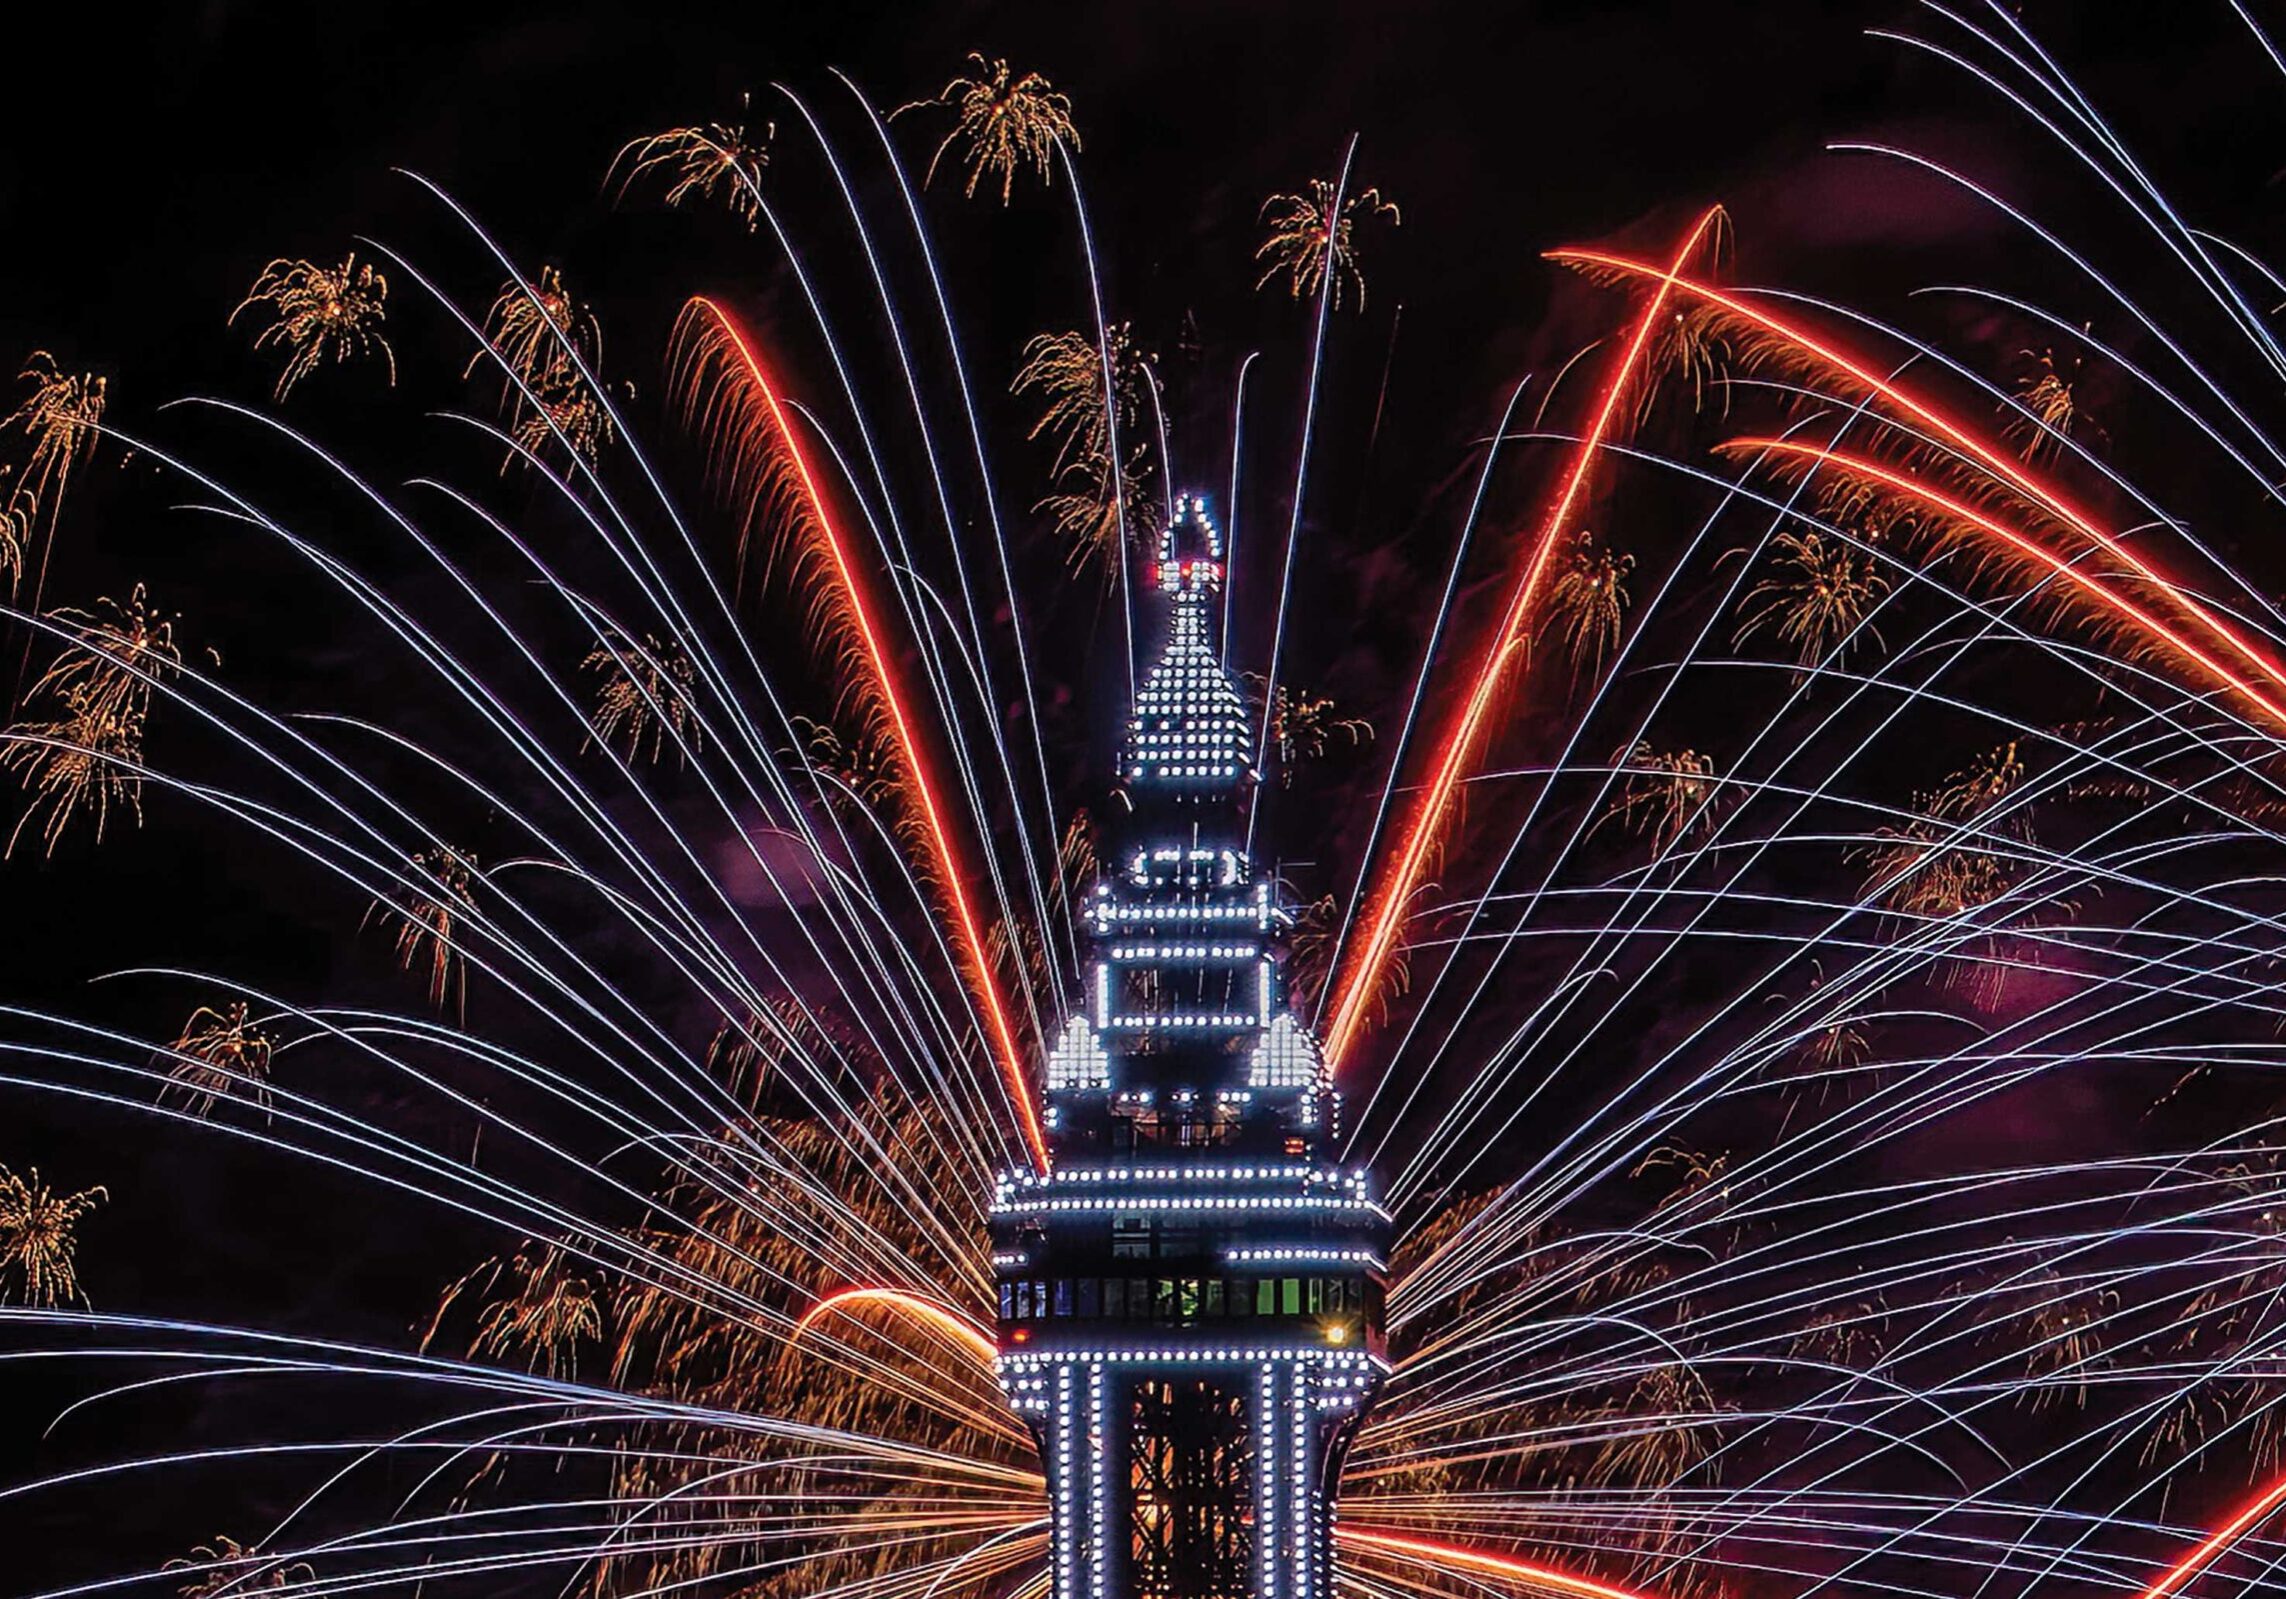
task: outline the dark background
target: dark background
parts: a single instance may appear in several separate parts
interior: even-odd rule
[[[1987,211],[1894,163],[1824,151],[1837,138],[1895,142],[1956,163],[2065,225],[2109,226],[2099,199],[1989,93],[1868,29],[1946,30],[1912,6],[1698,2],[1626,5],[417,6],[179,5],[139,16],[96,6],[44,8],[51,31],[0,101],[0,361],[39,347],[111,377],[115,425],[211,452],[293,505],[327,503],[291,466],[212,419],[158,410],[185,393],[264,401],[273,369],[224,318],[272,255],[334,259],[359,235],[396,247],[481,307],[487,269],[403,166],[448,188],[522,261],[559,260],[602,311],[610,369],[653,423],[666,330],[686,293],[717,291],[766,318],[788,308],[775,250],[713,216],[607,205],[601,175],[623,141],[670,124],[732,116],[747,89],[792,161],[816,166],[774,80],[810,99],[850,150],[862,137],[826,68],[840,66],[883,108],[932,93],[971,47],[1044,72],[1073,97],[1107,298],[1163,353],[1180,464],[1220,498],[1232,374],[1259,347],[1243,532],[1283,532],[1309,332],[1305,310],[1251,285],[1259,200],[1333,168],[1354,131],[1358,176],[1403,206],[1403,226],[1367,237],[1368,308],[1337,317],[1286,665],[1389,729],[1397,724],[1480,439],[1518,378],[1548,375],[1608,325],[1610,302],[1539,258],[1552,245],[1601,239],[1656,249],[1709,200],[1733,211],[1740,280],[1802,287],[2002,353],[2018,332],[1910,295],[1932,281],[1997,281],[2069,304],[2079,286]],[[140,1117],[0,1093],[0,1161],[111,1194],[84,1229],[80,1268],[95,1304],[399,1343],[438,1289],[498,1239],[362,1185],[155,1135]],[[0,864],[0,999],[167,1037],[186,1007],[179,986],[102,975],[144,965],[212,965],[302,997],[400,996],[381,943],[333,887],[159,798],[149,826]],[[186,512],[149,462],[107,450],[73,498],[48,584],[50,604],[149,582],[248,690],[285,706],[356,704],[419,728],[423,681],[332,621],[304,576]],[[2187,212],[2266,255],[2277,234],[2281,87],[2223,5],[2029,6],[2042,38],[2150,156]],[[929,197],[980,390],[994,397],[1025,334],[1082,318],[1064,205],[1023,181],[1009,214],[939,183]],[[368,374],[319,372],[293,400],[298,422],[389,482],[422,470],[485,486],[492,460],[424,411],[469,404],[453,328],[393,274],[400,392],[376,404]],[[202,1403],[175,1396],[78,1417],[45,1442],[33,1432],[64,1396],[48,1376],[0,1381],[24,1405],[0,1439],[7,1475],[167,1446]],[[1284,818],[1289,870],[1313,892],[1345,891],[1386,746]],[[105,1533],[142,1559],[259,1518],[128,1496],[56,1526],[59,1546]],[[1041,713],[1067,803],[1101,786],[1110,680],[1102,654]],[[1054,638],[1105,640],[1099,599],[1056,589],[1054,558],[1031,556]],[[1266,541],[1242,548],[1239,655],[1258,667],[1268,644]],[[995,448],[1017,510],[1046,470],[1004,405]],[[934,140],[918,117],[896,131],[914,165]],[[695,463],[667,442],[661,455],[695,487]],[[340,536],[386,563],[369,530]],[[815,348],[789,358],[818,379]]]

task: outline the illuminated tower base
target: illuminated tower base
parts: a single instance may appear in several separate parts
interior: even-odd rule
[[[1053,1599],[1317,1599],[1332,1592],[1331,1505],[1341,1455],[1386,1368],[1382,1333],[1388,1223],[1363,1173],[1320,1158],[1338,1109],[1316,1041],[1289,1010],[1277,950],[1289,918],[1245,851],[1242,800],[1251,781],[1247,712],[1215,649],[1212,600],[1222,581],[1220,542],[1201,502],[1181,499],[1148,576],[1169,601],[1168,639],[1138,694],[1124,768],[1133,817],[1118,871],[1097,885],[1086,910],[1088,1013],[1069,1017],[1046,1065],[1051,1172],[1004,1176],[992,1207],[1002,1386],[1039,1438],[1051,1495]]]

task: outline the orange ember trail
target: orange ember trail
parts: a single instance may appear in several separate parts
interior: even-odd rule
[[[1509,1577],[1537,1586],[1592,1599],[1646,1599],[1645,1595],[1548,1567],[1463,1546],[1381,1532],[1336,1523],[1333,1536],[1342,1543],[1411,1557],[1426,1564]]]
[[[2012,489],[2041,504],[2135,574],[2180,603],[2206,634],[2271,680],[2286,687],[2286,675],[2231,626],[2192,599],[2046,481],[2041,480],[2007,452],[1939,411],[1934,405],[1887,381],[1800,327],[1714,287],[1640,261],[1591,251],[1552,251],[1550,259],[1658,279],[1663,290],[1671,288],[1713,304],[1780,339],[1919,422],[1981,464]],[[1936,499],[1916,483],[1905,481],[1899,487]],[[2220,680],[2233,688],[2245,687],[2225,672]],[[2258,695],[2270,715],[2277,716],[2280,708]],[[2161,631],[2161,641],[2181,647],[2173,636]]]
[[[977,1323],[955,1309],[925,1295],[884,1287],[854,1287],[833,1292],[815,1303],[795,1322],[794,1341],[827,1315],[842,1312],[860,1304],[881,1303],[903,1311],[951,1335],[978,1355],[979,1359],[989,1365],[998,1353],[995,1340]]]
[[[1831,463],[1849,473],[1878,481],[1920,499],[1954,519],[1979,528],[2039,562],[2043,566],[2094,598],[2099,604],[2194,663],[2223,686],[2251,700],[2273,723],[2286,728],[2286,706],[2247,680],[2153,614],[2020,533],[2010,529],[1914,477],[1859,456],[1811,444],[1775,438],[1741,438],[1728,442],[1725,449],[1802,457]],[[2197,619],[2207,632],[2228,636],[2220,623],[2175,586],[2156,579],[2158,585]],[[2286,674],[2259,657],[2252,657],[2265,676],[2286,687]]]
[[[2281,1478],[2218,1529],[2144,1591],[2140,1599],[2168,1599],[2238,1539],[2286,1503],[2286,1478]]]
[[[984,1015],[989,1040],[1020,1121],[1027,1148],[1036,1170],[1047,1171],[1049,1162],[1041,1124],[1011,1025],[984,951],[984,944],[927,766],[892,669],[842,541],[774,389],[742,331],[717,303],[700,296],[693,303],[704,307],[732,343],[762,399],[793,464],[801,491],[825,536],[839,582],[848,600],[867,660],[910,773],[936,860],[932,876],[951,913],[958,961]]]
[[[1691,229],[1610,370],[1591,426],[1576,446],[1491,649],[1482,661],[1473,687],[1436,757],[1432,777],[1403,833],[1403,846],[1376,891],[1367,900],[1366,935],[1339,982],[1324,1049],[1329,1066],[1337,1068],[1365,1026],[1365,1016],[1382,970],[1394,953],[1408,906],[1425,876],[1512,656],[1525,644],[1533,607],[1549,562],[1585,485],[1590,466],[1612,428],[1680,273],[1716,224],[1720,209],[1709,209]]]

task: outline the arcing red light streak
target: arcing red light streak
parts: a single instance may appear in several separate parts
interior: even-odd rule
[[[867,1304],[889,1305],[949,1334],[988,1365],[998,1356],[994,1338],[977,1323],[955,1309],[925,1295],[884,1287],[854,1287],[834,1292],[815,1302],[797,1321],[793,1336],[797,1340],[822,1318]]]
[[[2191,662],[2218,684],[2250,700],[2273,724],[2286,729],[2286,704],[2248,680],[2158,616],[2035,541],[1911,475],[1860,456],[1796,441],[1771,438],[1740,438],[1725,445],[1726,450],[1796,457],[1830,464],[1851,475],[1875,481],[1922,500],[1951,519],[1976,528],[2031,559],[2167,649]],[[2144,566],[2153,584],[2210,634],[2227,638],[2228,630],[2198,603]],[[2249,656],[2273,682],[2286,687],[2286,674],[2250,652]]]
[[[1482,660],[1470,692],[1435,757],[1431,777],[1400,836],[1403,840],[1393,863],[1366,900],[1364,938],[1350,956],[1337,987],[1324,1049],[1329,1066],[1337,1067],[1362,1031],[1383,966],[1393,957],[1410,902],[1419,889],[1442,840],[1460,784],[1486,730],[1486,723],[1511,659],[1528,643],[1530,621],[1546,570],[1585,485],[1589,469],[1619,415],[1668,302],[1671,286],[1718,222],[1720,210],[1709,209],[1692,228],[1609,369],[1591,425],[1576,444],[1489,651]]]
[[[2204,633],[2266,677],[2286,686],[2286,676],[2234,628],[2184,595],[2180,589],[2048,483],[2034,475],[2004,449],[1984,439],[1922,399],[1878,375],[1791,322],[1713,287],[1639,261],[1594,252],[1571,250],[1550,253],[1553,260],[1657,279],[1662,290],[1672,289],[1720,308],[1782,341],[1921,424],[1985,468],[2008,487],[2039,504],[2137,576],[2178,600]],[[1928,492],[1907,480],[1914,493]]]
[[[2286,1503],[2286,1478],[2280,1478],[2143,1591],[2142,1599],[2169,1599],[2227,1548]]]
[[[896,677],[837,528],[817,487],[803,450],[748,339],[719,305],[702,297],[691,303],[710,316],[738,357],[786,451],[805,504],[819,526],[898,751],[906,765],[923,829],[935,856],[929,876],[950,913],[957,960],[983,1014],[988,1040],[1018,1115],[1029,1155],[1036,1169],[1046,1171],[1049,1157],[1031,1088],[965,884],[919,739],[915,735]]]
[[[1591,1599],[1646,1599],[1645,1595],[1541,1565],[1458,1545],[1365,1529],[1338,1522],[1333,1532],[1338,1542],[1413,1558],[1428,1565],[1508,1577],[1539,1587]]]

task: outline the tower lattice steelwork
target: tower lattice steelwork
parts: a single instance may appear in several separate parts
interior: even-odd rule
[[[1146,575],[1166,606],[1166,639],[1137,694],[1123,765],[1132,815],[1115,868],[1086,902],[1086,1012],[1066,1018],[1045,1071],[1051,1171],[1004,1176],[992,1207],[1002,1385],[1038,1434],[1051,1494],[1053,1599],[1331,1599],[1331,1496],[1340,1454],[1386,1368],[1382,1333],[1388,1223],[1364,1173],[1330,1158],[1339,1106],[1314,1036],[1289,1010],[1277,953],[1289,918],[1248,854],[1243,800],[1252,782],[1249,715],[1218,654],[1214,607],[1224,576],[1220,538],[1201,500],[1181,498]]]

